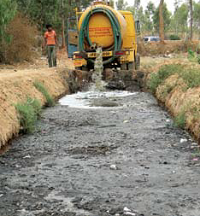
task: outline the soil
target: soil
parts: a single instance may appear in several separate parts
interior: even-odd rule
[[[45,111],[35,133],[31,135],[23,136],[13,141],[11,149],[0,157],[0,216],[48,216],[52,215],[59,216],[115,216],[119,215],[152,216],[200,216],[200,210],[200,164],[198,154],[193,158],[197,145],[186,132],[173,126],[173,122],[165,111],[159,107],[154,97],[147,93],[138,92],[134,95],[122,98],[117,98],[115,102],[124,106],[96,109],[79,109],[58,105]]]

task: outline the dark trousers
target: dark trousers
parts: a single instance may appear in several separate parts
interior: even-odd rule
[[[56,50],[56,46],[52,45],[48,45],[47,47],[48,59],[49,67],[56,67],[57,65],[57,61]]]

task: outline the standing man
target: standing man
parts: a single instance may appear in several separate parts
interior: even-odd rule
[[[57,43],[57,39],[56,32],[53,30],[52,25],[48,24],[47,26],[46,24],[47,31],[46,31],[44,36],[45,42],[45,46],[47,46],[48,59],[49,67],[56,67],[57,65],[56,47]]]

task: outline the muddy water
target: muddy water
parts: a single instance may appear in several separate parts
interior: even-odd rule
[[[159,107],[155,99],[147,93],[137,92],[139,93],[116,97],[117,96],[103,97],[119,106],[106,106],[101,97],[92,96],[88,97],[74,95],[76,102],[73,106],[59,104],[53,108],[48,109],[44,112],[41,120],[38,124],[38,130],[32,135],[24,136],[13,142],[13,145],[9,152],[0,157],[0,216],[47,216],[51,215],[80,216],[110,216],[125,215],[148,216],[154,215],[161,216],[200,216],[200,166],[199,159],[195,153],[196,143],[183,131],[173,127],[173,123],[168,114]],[[97,108],[91,108],[91,103],[94,104],[93,99],[98,99]],[[84,109],[77,105],[77,99],[83,105]],[[100,106],[103,102],[105,106]]]

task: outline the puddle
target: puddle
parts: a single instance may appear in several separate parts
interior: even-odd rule
[[[132,96],[137,94],[136,92],[132,93],[127,91],[109,91],[105,92],[90,91],[86,92],[79,92],[75,94],[65,96],[59,100],[59,103],[64,106],[67,106],[75,108],[95,109],[115,107],[122,107],[123,105],[118,102],[117,103],[117,99],[124,97]]]

